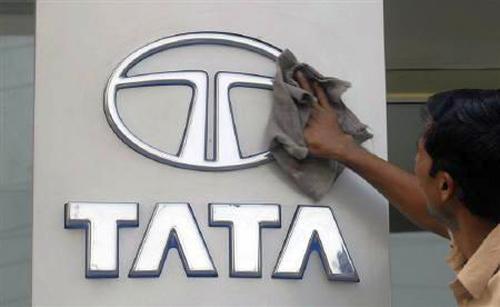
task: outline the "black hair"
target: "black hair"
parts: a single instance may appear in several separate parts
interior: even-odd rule
[[[423,138],[425,149],[433,160],[430,175],[435,176],[440,170],[448,172],[455,182],[457,189],[457,196],[473,214],[498,224],[500,220],[500,90],[489,90],[461,89],[436,94],[429,99],[426,108],[429,118],[428,125]]]

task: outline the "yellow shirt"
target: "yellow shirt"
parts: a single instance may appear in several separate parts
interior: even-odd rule
[[[500,225],[496,226],[483,241],[478,249],[468,261],[461,252],[460,252],[452,241],[450,254],[447,261],[450,266],[457,274],[457,278],[449,285],[460,307],[483,307],[487,306],[496,307],[500,307],[500,274],[499,270],[500,262]]]

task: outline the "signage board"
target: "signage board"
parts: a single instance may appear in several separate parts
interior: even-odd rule
[[[280,2],[209,2],[142,1],[132,2],[37,2],[34,190],[33,279],[33,305],[43,305],[290,306],[389,306],[390,294],[387,242],[388,228],[387,203],[373,188],[347,169],[329,193],[317,203],[303,195],[270,158],[264,134],[272,103],[271,91],[277,56],[288,47],[299,57],[327,74],[351,81],[354,85],[344,96],[347,105],[371,127],[375,137],[364,145],[381,156],[386,156],[382,1]]]

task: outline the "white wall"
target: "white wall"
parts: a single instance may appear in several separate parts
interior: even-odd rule
[[[289,47],[302,59],[320,68],[326,74],[345,78],[354,84],[344,97],[351,107],[373,130],[375,138],[367,143],[368,148],[381,156],[386,157],[386,140],[382,1],[362,1],[302,2],[263,1],[199,2],[153,1],[143,2],[68,2],[38,1],[37,12],[34,203],[33,301],[35,305],[101,305],[105,304],[156,305],[161,304],[235,306],[324,306],[389,306],[390,292],[388,257],[388,224],[387,203],[371,186],[350,171],[344,172],[330,193],[318,204],[332,206],[362,281],[358,284],[326,281],[318,257],[312,256],[304,280],[271,280],[270,275],[297,204],[314,204],[301,194],[273,163],[245,170],[213,173],[185,170],[161,164],[141,156],[122,143],[110,129],[103,113],[103,89],[112,70],[126,55],[147,43],[165,36],[188,31],[214,30],[240,33],[259,38],[283,48]],[[127,274],[155,203],[161,201],[189,201],[197,217],[219,272],[218,279],[186,278],[175,252],[170,252],[162,274],[158,279],[130,279]],[[84,275],[84,233],[78,230],[64,230],[62,222],[64,202],[79,201],[138,201],[140,205],[140,227],[122,230],[120,240],[120,278],[108,280],[85,280]],[[263,232],[263,277],[259,279],[228,278],[228,230],[207,227],[207,203],[216,201],[243,202],[274,202],[282,205],[282,228]],[[184,69],[193,69],[202,63],[221,69],[225,63],[201,58]],[[158,136],[166,135],[168,129],[156,131]],[[244,59],[236,65],[249,64]]]

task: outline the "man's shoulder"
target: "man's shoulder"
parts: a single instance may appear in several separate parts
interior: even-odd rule
[[[489,279],[488,284],[483,294],[480,298],[476,300],[470,301],[467,307],[473,307],[477,306],[486,307],[496,307],[500,306],[500,271],[496,270],[498,271]]]
[[[492,289],[496,290],[496,294],[500,297],[500,270],[497,270],[495,274],[491,277],[488,283],[488,289]]]

